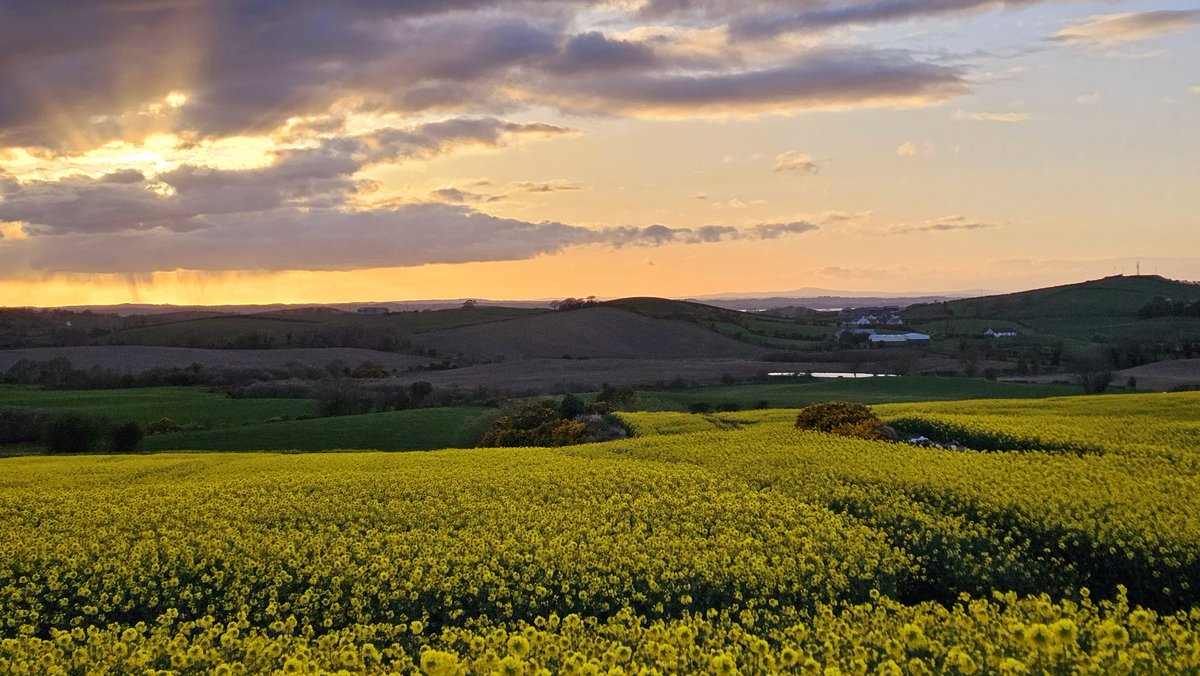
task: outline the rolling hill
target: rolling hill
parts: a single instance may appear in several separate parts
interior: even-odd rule
[[[1200,301],[1200,284],[1168,280],[1158,275],[1137,276],[1115,276],[1073,284],[1008,294],[913,306],[903,312],[906,323],[939,339],[957,336],[978,336],[989,328],[1009,328],[1020,332],[1020,342],[1046,344],[1057,342],[1064,344],[1069,352],[1085,351],[1098,345],[1131,344],[1146,346],[1176,346],[1200,342],[1200,318],[1179,316],[1140,318],[1138,312],[1157,297],[1186,302]]]
[[[475,325],[422,333],[413,339],[421,346],[436,349],[440,356],[462,355],[479,359],[558,358],[568,355],[574,358],[641,358],[650,359],[752,357],[762,353],[761,349],[719,334],[695,323],[655,317],[637,313],[616,305],[600,305],[571,311],[544,313],[481,325]]]
[[[1019,319],[1081,317],[1086,318],[1115,317],[1135,318],[1139,310],[1156,297],[1188,301],[1200,299],[1200,284],[1175,281],[1154,275],[1114,276],[1085,282],[1007,294],[955,300],[942,303],[913,306],[904,311],[905,318],[914,321],[944,319],[948,308],[955,318]]]

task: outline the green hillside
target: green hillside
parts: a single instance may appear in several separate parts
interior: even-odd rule
[[[257,314],[192,318],[113,332],[96,340],[97,344],[137,345],[210,348],[357,347],[391,350],[401,349],[411,334],[494,322],[546,312],[534,309],[486,306],[482,307],[428,311],[395,312],[384,315],[363,315],[322,308],[280,311]]]
[[[1044,355],[1052,351],[1068,355],[1092,352],[1108,345],[1135,346],[1131,363],[1118,364],[1127,366],[1188,354],[1192,346],[1200,342],[1200,318],[1183,316],[1139,317],[1139,312],[1157,297],[1187,303],[1200,300],[1200,284],[1168,280],[1158,275],[1109,277],[1073,284],[1008,294],[913,306],[903,312],[905,323],[934,337],[933,350],[948,353],[972,350],[985,352],[993,358]],[[995,340],[984,338],[982,334],[990,328],[1015,330],[1019,336]]]
[[[826,340],[837,330],[837,318],[792,318],[737,311],[689,301],[681,301],[650,297],[636,297],[609,301],[606,305],[617,307],[654,318],[693,322],[728,336],[764,347],[784,349],[811,346],[814,342]]]
[[[1180,282],[1153,275],[1136,276],[1115,276],[1073,284],[1000,295],[956,300],[940,304],[927,304],[911,306],[903,314],[910,321],[942,320],[948,316],[958,318],[1006,319],[1030,319],[1076,317],[1092,319],[1108,317],[1136,317],[1138,311],[1156,297],[1187,301],[1200,300],[1200,284]]]

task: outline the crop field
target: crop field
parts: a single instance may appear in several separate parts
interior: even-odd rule
[[[800,407],[817,402],[835,399],[870,404],[890,402],[951,400],[985,398],[1033,398],[1060,396],[1077,393],[1079,388],[1069,385],[1016,383],[963,378],[925,376],[907,376],[849,379],[823,379],[799,381],[758,384],[718,386],[677,390],[658,390],[639,393],[639,401],[661,401],[685,406],[702,401],[714,405],[735,404],[743,408],[760,407],[764,401],[769,408]]]
[[[167,417],[182,425],[193,424],[217,427],[259,423],[271,418],[311,415],[315,412],[315,402],[307,399],[233,399],[195,387],[164,387],[109,390],[46,390],[34,386],[0,385],[0,407],[15,407],[54,411],[73,411],[104,414],[115,419],[132,419],[144,424]]]
[[[233,428],[199,430],[147,437],[138,448],[145,451],[190,450],[235,451],[261,450],[266,451],[318,451],[350,449],[388,451],[422,450],[474,446],[498,413],[496,409],[474,406],[448,406],[356,415],[256,423]]]
[[[664,413],[627,414],[640,436],[621,441],[556,449],[492,449],[295,455],[227,453],[11,458],[0,461],[0,673],[172,671],[183,673],[295,672],[550,673],[851,673],[1194,672],[1200,668],[1200,532],[1197,428],[1200,394],[1181,394],[888,405],[878,409],[886,419],[922,417],[953,422],[970,415],[984,431],[1095,448],[1087,452],[1040,451],[966,452],[845,438],[793,429],[790,411],[759,411],[711,416]]]

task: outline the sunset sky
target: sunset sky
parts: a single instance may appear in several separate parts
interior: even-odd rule
[[[805,288],[918,292],[1022,289],[1141,270],[1178,279],[1200,279],[1200,6],[1194,2],[987,0],[673,0],[401,1],[0,0],[0,305],[58,305],[132,302],[194,304],[653,295],[678,297]]]

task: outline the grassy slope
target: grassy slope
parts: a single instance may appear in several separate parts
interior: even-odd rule
[[[278,450],[318,451],[342,449],[369,449],[385,451],[419,450],[474,446],[496,413],[495,409],[462,406],[420,409],[381,413],[290,421],[242,426],[234,430],[206,430],[145,438],[140,448],[144,451],[197,450],[227,451]]]
[[[742,312],[688,301],[680,301],[649,297],[635,297],[611,301],[605,304],[652,317],[695,322],[720,333],[768,347],[787,348],[809,345],[814,340],[821,340],[830,336],[837,328],[836,323],[831,320],[794,319]]]
[[[825,400],[841,400],[865,403],[906,402],[991,398],[1037,398],[1076,394],[1079,388],[1061,385],[1012,383],[977,379],[909,376],[881,378],[822,380],[807,382],[740,385],[709,387],[692,389],[643,392],[638,395],[641,401],[657,400],[685,406],[692,403],[705,402],[712,404],[735,403],[745,408],[753,407],[764,400],[772,407],[798,407]]]
[[[946,304],[955,317],[1020,319],[1073,317],[1091,319],[1106,317],[1135,317],[1138,310],[1156,296],[1168,297],[1177,300],[1191,300],[1200,298],[1200,285],[1181,283],[1154,276],[1111,277],[1074,284],[1001,295],[952,301]],[[911,321],[930,321],[945,318],[942,305],[924,305],[911,307],[904,315]]]
[[[903,313],[908,324],[933,336],[932,350],[947,353],[957,353],[962,339],[977,350],[998,349],[1015,353],[1045,353],[1058,342],[1068,355],[1089,353],[1098,345],[1126,341],[1143,344],[1164,343],[1200,339],[1200,319],[1173,317],[1139,320],[1136,312],[1157,296],[1185,300],[1200,299],[1200,285],[1176,282],[1155,276],[1111,277],[1081,283],[994,296],[958,300],[943,304],[913,306]],[[1020,333],[1019,337],[990,340],[978,337],[988,328],[1014,328]]]
[[[240,335],[255,333],[270,337],[276,347],[286,347],[288,333],[297,341],[300,336],[316,333],[344,332],[351,333],[409,334],[499,321],[546,312],[542,310],[488,306],[467,310],[455,309],[421,312],[402,312],[379,316],[371,316],[324,310],[300,310],[249,315],[236,315],[190,319],[119,331],[96,341],[105,344],[127,344],[169,346],[220,346]]]
[[[557,358],[563,356],[596,358],[681,359],[699,357],[753,357],[761,353],[760,349],[718,334],[694,323],[645,315],[613,306],[604,305],[568,311],[543,314],[487,324],[424,333],[414,337],[414,341],[446,355],[464,354],[484,358],[502,355],[508,358]]]
[[[2,385],[0,389],[0,406],[50,410],[70,410],[104,415],[115,420],[132,419],[144,424],[163,418],[169,418],[180,424],[198,423],[213,426],[231,426],[260,423],[272,417],[312,415],[315,402],[305,399],[230,399],[201,388],[187,387],[167,387],[109,390],[44,390],[29,386]]]

